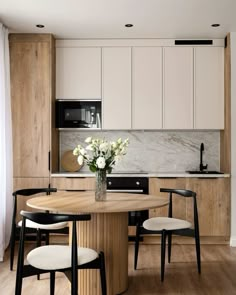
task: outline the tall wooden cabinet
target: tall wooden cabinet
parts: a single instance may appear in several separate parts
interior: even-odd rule
[[[17,183],[15,189],[28,187],[32,187],[31,182],[37,186],[41,185],[45,186],[49,186],[50,169],[57,164],[56,156],[57,150],[57,136],[56,131],[53,127],[53,114],[54,82],[54,40],[52,36],[47,34],[43,35],[35,34],[11,34],[9,38],[10,44],[10,63],[11,85],[12,112],[13,128],[13,137],[14,183]],[[50,160],[50,154],[51,148],[55,148],[54,160]],[[54,146],[51,145],[51,139],[54,143]]]

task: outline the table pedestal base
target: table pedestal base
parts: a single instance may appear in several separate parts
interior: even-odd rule
[[[91,221],[85,222],[79,222],[78,230],[79,246],[92,248],[98,251],[103,251],[105,255],[107,290],[107,294],[110,295],[120,294],[126,291],[128,287],[128,212],[124,213],[97,213],[91,214]],[[79,294],[84,295],[101,295],[100,278],[100,274],[98,270],[83,270],[79,272]]]

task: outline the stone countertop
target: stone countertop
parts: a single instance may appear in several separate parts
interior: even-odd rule
[[[126,172],[117,172],[109,174],[108,173],[108,177],[147,177],[152,178],[150,177],[165,178],[213,178],[217,178],[230,177],[230,174],[226,173],[222,174],[192,174],[185,172]],[[91,177],[95,177],[95,173],[85,172],[59,172],[57,173],[53,173],[52,172],[51,177],[59,177],[78,178]]]

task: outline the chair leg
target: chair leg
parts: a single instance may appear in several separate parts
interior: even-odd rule
[[[37,229],[36,242],[36,246],[39,247],[41,246],[41,230],[39,229]],[[40,280],[40,276],[41,275],[37,274],[37,280]]]
[[[74,278],[72,278],[71,284],[71,295],[78,295],[78,282],[76,278],[75,279],[75,275]],[[73,277],[73,275],[72,273],[71,276],[72,277]],[[73,269],[72,272],[73,273]],[[78,277],[78,274],[77,275]]]
[[[24,262],[24,237],[25,223],[23,220],[23,226],[21,229],[20,237],[20,241],[18,253],[18,257],[16,275],[15,293],[15,295],[21,295],[22,287],[23,276]]]
[[[134,248],[134,268],[136,271],[137,267],[138,257],[139,248],[140,232],[140,226],[138,223],[136,226],[136,234]]]
[[[162,231],[161,244],[161,280],[163,283],[164,279],[165,263],[165,256],[166,240],[166,231],[164,230]]]
[[[55,272],[53,271],[51,272],[50,273],[50,295],[54,295],[55,291]]]
[[[15,295],[21,295],[22,286],[22,282],[23,278],[22,279],[22,274],[17,273],[16,280],[15,291]]]
[[[106,295],[107,294],[106,279],[105,263],[104,254],[103,252],[100,252],[99,257],[100,255],[100,271],[101,285],[102,295]]]
[[[45,237],[46,241],[46,245],[49,245],[49,232],[46,232]]]
[[[172,235],[171,231],[168,235],[168,263],[170,263],[171,259],[171,254],[172,240]]]
[[[10,243],[10,269],[12,272],[13,268],[14,260],[15,244],[15,237],[16,239],[15,234],[16,231],[15,224],[12,228]]]
[[[199,233],[195,233],[195,237],[196,253],[197,259],[198,273],[201,274],[201,261],[200,246],[200,240]]]

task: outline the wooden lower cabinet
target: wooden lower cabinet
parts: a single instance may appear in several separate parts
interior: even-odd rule
[[[224,237],[229,240],[230,232],[230,178],[218,178],[214,179],[194,178],[186,178],[186,188],[193,191],[197,192],[197,201],[199,218],[199,222],[200,232],[201,236],[207,236]],[[187,219],[193,219],[192,212],[189,202],[187,208]]]
[[[13,178],[13,187],[14,191],[22,189],[31,188],[45,188],[49,187],[49,178]],[[32,208],[28,207],[26,204],[27,200],[31,198],[32,198],[32,196],[28,197],[21,197],[19,196],[17,200],[17,221],[19,221],[21,219],[19,214],[21,210],[32,211]]]
[[[164,193],[160,193],[160,188],[169,188],[188,189],[197,192],[197,199],[200,233],[201,237],[207,237],[208,241],[218,241],[220,242],[229,240],[230,232],[230,178],[226,178],[222,177],[223,178],[149,178],[149,193],[158,196],[167,196],[168,194]],[[193,210],[191,201],[187,199],[181,199],[173,198],[173,217],[190,220],[188,221],[193,221]],[[149,217],[162,216],[168,216],[168,207],[149,210]]]
[[[51,187],[54,187],[58,189],[59,190],[95,190],[95,177],[84,177],[86,178],[81,177],[75,178],[77,177],[51,177]]]

